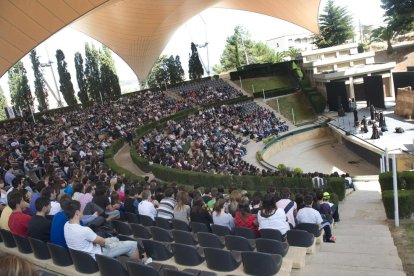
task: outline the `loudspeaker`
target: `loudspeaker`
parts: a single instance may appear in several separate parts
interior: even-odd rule
[[[396,127],[395,129],[396,133],[404,133],[404,129],[400,127]]]

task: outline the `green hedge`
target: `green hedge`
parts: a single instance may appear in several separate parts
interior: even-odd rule
[[[398,190],[398,200],[399,218],[410,218],[412,213],[414,212],[414,190]],[[389,190],[382,192],[382,198],[386,213],[388,219],[394,219],[394,200],[393,191]]]
[[[116,153],[122,148],[125,142],[125,140],[124,138],[120,138],[118,139],[112,143],[109,147],[105,149],[104,156],[105,160],[107,158],[113,158]]]
[[[397,184],[398,190],[405,189],[410,190],[414,190],[414,172],[412,171],[406,171],[402,172],[398,172],[397,175]],[[381,173],[379,176],[379,180],[381,188],[382,191],[393,190],[393,179],[392,172],[384,172],[386,173]]]
[[[281,88],[269,90],[264,91],[266,99],[267,98],[269,98],[282,96],[287,95],[293,93],[298,89],[294,87],[284,87],[286,88]],[[253,95],[254,98],[263,98],[263,91],[257,91],[259,92],[254,92]]]
[[[307,80],[303,80],[300,82],[300,86],[303,92],[307,97],[316,113],[323,113],[325,109],[326,105],[326,100],[322,95],[322,94],[312,87],[311,86],[310,82]]]
[[[340,177],[329,177],[327,181],[327,190],[329,193],[333,193],[337,195],[339,201],[342,201],[345,197],[345,186],[344,179]]]
[[[148,161],[144,158],[138,155],[135,145],[134,145],[130,147],[130,155],[132,160],[142,171],[147,172],[145,173],[151,172],[151,167]]]

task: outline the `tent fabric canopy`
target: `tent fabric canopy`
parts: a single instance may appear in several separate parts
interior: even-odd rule
[[[319,33],[318,22],[318,16],[320,0],[257,0],[253,1],[243,0],[177,0],[171,1],[159,0],[14,0],[0,0],[0,76],[31,50],[65,26],[69,25],[106,45],[126,62],[140,79],[145,79],[159,56],[176,30],[189,19],[208,8],[222,8],[235,9],[259,13],[288,21],[315,33]]]

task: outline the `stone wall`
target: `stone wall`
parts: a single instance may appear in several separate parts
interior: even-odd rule
[[[410,86],[408,87],[402,88],[398,88],[398,90],[395,109],[395,114],[396,114],[405,118],[409,117],[414,118],[414,92]]]

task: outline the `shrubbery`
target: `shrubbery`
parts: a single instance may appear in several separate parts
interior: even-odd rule
[[[414,211],[414,190],[398,190],[398,200],[399,218],[409,218]],[[388,219],[394,219],[394,198],[392,190],[382,191],[382,198],[386,213]]]
[[[414,190],[414,172],[410,171],[406,171],[402,172],[398,172],[397,175],[397,184],[398,190],[405,189],[410,190]],[[384,172],[386,173],[381,173],[379,176],[379,180],[381,188],[382,191],[393,190],[393,179],[392,172]]]

